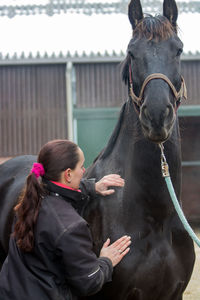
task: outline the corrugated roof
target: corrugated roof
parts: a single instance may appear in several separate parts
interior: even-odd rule
[[[25,15],[46,14],[50,16],[61,13],[73,12],[76,13],[82,13],[90,15],[94,13],[102,13],[106,14],[115,13],[126,13],[129,0],[69,0],[1,0],[0,5],[0,16],[7,16],[11,18],[18,15]],[[180,12],[200,12],[200,2],[196,0],[191,1],[187,0],[188,1],[177,0],[177,4]],[[158,0],[141,0],[145,12],[156,12],[160,9],[162,5],[162,1]]]
[[[14,18],[0,17],[0,38],[1,42],[0,47],[0,63],[23,61],[26,62],[35,60],[37,61],[41,60],[45,61],[56,60],[60,61],[71,60],[86,60],[90,59],[95,60],[104,58],[105,60],[109,59],[117,59],[126,53],[126,49],[132,33],[130,24],[128,20],[127,14],[120,13],[116,14],[92,14],[91,16],[79,13],[60,13],[52,16],[42,15],[17,16]],[[180,36],[184,44],[185,57],[199,58],[200,44],[200,39],[198,39],[198,28],[200,28],[200,13],[183,13],[179,14],[178,23],[180,30]],[[57,0],[57,3],[62,1]],[[31,0],[35,2],[38,0]]]

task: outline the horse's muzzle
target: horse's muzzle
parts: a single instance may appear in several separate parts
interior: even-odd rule
[[[153,142],[159,143],[162,142],[166,141],[171,135],[175,119],[175,114],[172,105],[168,105],[165,109],[162,110],[157,108],[157,110],[150,111],[148,110],[146,105],[141,106],[140,115],[140,120],[143,133],[145,137]]]

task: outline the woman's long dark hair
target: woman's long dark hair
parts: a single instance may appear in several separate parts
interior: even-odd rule
[[[17,217],[17,221],[15,225],[13,234],[16,240],[17,246],[22,250],[26,252],[30,252],[34,246],[34,228],[36,223],[40,208],[41,202],[46,192],[40,177],[37,179],[34,173],[30,173],[27,178],[25,187],[24,191],[20,197],[19,203],[14,207]],[[55,181],[59,181],[62,172],[69,168],[74,169],[79,161],[78,146],[72,142],[65,140],[53,140],[44,145],[41,149],[38,156],[38,163],[42,163],[45,173],[43,176],[44,179]]]

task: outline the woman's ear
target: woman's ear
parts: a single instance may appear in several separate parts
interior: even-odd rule
[[[71,181],[71,170],[69,167],[66,171],[65,169],[64,175],[66,182],[70,183]]]

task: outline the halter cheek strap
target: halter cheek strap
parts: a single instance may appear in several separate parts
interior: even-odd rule
[[[143,98],[144,91],[146,86],[149,82],[150,81],[154,79],[163,79],[170,87],[173,93],[176,100],[176,101],[180,102],[180,101],[182,98],[187,99],[187,91],[184,79],[181,75],[181,87],[179,91],[178,92],[170,80],[167,76],[161,73],[154,73],[149,75],[144,81],[140,91],[139,97],[136,96],[133,90],[133,86],[131,69],[131,65],[129,65],[129,73],[130,91],[130,95],[132,99],[136,104],[140,106],[142,102]]]

